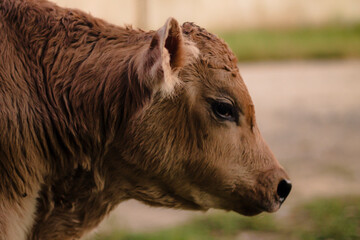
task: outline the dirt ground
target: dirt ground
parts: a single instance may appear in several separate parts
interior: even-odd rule
[[[280,216],[285,215],[290,207],[297,203],[317,196],[352,195],[360,195],[360,60],[334,60],[332,61],[301,61],[250,63],[239,63],[240,71],[246,83],[255,104],[258,124],[265,138],[280,162],[287,170],[293,182],[293,191],[283,206],[276,214]],[[200,213],[159,208],[151,208],[135,201],[129,201],[122,204],[102,223],[97,232],[126,229],[128,231],[150,231],[179,224]]]

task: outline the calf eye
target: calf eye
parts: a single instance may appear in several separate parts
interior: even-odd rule
[[[211,104],[212,110],[216,117],[220,119],[220,120],[224,120],[235,121],[235,110],[232,104],[231,104],[224,102],[220,102],[216,101]]]

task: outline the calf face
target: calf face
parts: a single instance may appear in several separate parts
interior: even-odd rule
[[[165,26],[155,33],[147,51],[142,55],[138,70],[154,83],[153,97],[149,104],[132,117],[126,135],[125,152],[122,156],[128,163],[128,171],[132,172],[132,176],[139,176],[136,181],[137,191],[132,193],[132,197],[153,205],[197,209],[219,208],[238,212],[247,215],[252,215],[265,211],[273,212],[277,210],[290,192],[291,185],[286,174],[263,139],[256,124],[254,106],[247,89],[238,71],[236,58],[223,41],[194,24],[186,23],[180,28],[175,19],[169,19]],[[153,54],[156,48],[161,49],[157,54]]]

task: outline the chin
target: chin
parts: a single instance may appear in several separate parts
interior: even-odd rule
[[[250,206],[249,205],[245,206],[240,206],[233,209],[232,210],[240,214],[247,216],[254,216],[259,214],[263,212],[268,212],[270,213],[275,212],[280,209],[280,204],[273,203],[273,204],[256,205]]]
[[[259,214],[263,212],[264,210],[257,208],[247,208],[245,209],[236,209],[232,210],[242,215],[247,216],[254,216]]]

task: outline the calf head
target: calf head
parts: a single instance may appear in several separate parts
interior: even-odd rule
[[[256,123],[254,107],[251,98],[238,70],[236,58],[224,42],[205,30],[191,23],[185,23],[181,28],[175,19],[169,19],[161,29],[154,33],[150,42],[138,58],[137,71],[147,85],[151,86],[152,96],[150,101],[132,117],[124,138],[122,157],[125,163],[122,174],[128,176],[129,196],[153,205],[204,210],[211,208],[231,210],[247,215],[253,215],[265,211],[273,212],[277,210],[290,192],[291,185],[286,174],[263,139]]]

